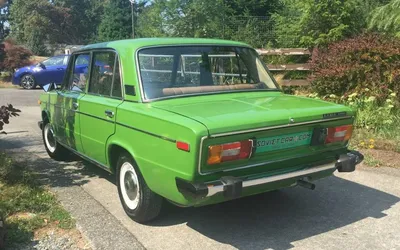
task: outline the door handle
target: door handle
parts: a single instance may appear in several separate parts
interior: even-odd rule
[[[109,110],[106,110],[105,113],[105,115],[111,118],[115,117],[114,116],[114,112]]]
[[[78,109],[79,105],[78,103],[74,102],[73,101],[72,105],[75,110]]]

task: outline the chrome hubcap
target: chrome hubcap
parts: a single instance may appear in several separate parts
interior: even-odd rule
[[[48,123],[47,123],[44,129],[45,139],[46,146],[51,153],[55,152],[56,148],[56,141],[54,135],[54,133],[52,129],[50,124]]]
[[[21,83],[22,81],[22,86],[26,88],[32,88],[34,85],[34,80],[32,76],[28,75],[27,75],[23,77]]]
[[[127,172],[125,175],[124,179],[125,179],[124,183],[126,191],[127,194],[130,200],[134,200],[136,198],[137,194],[137,183],[135,183],[135,178],[132,173],[133,172]]]
[[[134,168],[131,163],[127,162],[126,162],[121,166],[120,173],[120,187],[122,195],[124,202],[128,208],[132,210],[136,209],[139,203],[140,195],[140,187],[138,177],[136,172]]]

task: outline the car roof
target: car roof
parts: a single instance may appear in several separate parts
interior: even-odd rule
[[[88,45],[81,47],[78,51],[86,50],[103,48],[124,49],[128,48],[136,50],[143,47],[152,46],[175,45],[221,45],[236,46],[240,46],[251,47],[247,44],[243,43],[234,41],[217,39],[195,38],[140,38],[136,39],[130,39],[113,41],[93,44]]]

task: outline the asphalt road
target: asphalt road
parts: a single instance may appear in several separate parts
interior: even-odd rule
[[[361,166],[356,172],[344,174],[338,173],[327,179],[318,181],[316,190],[312,191],[296,187],[206,207],[185,209],[169,206],[163,217],[149,225],[141,225],[134,222],[125,215],[120,204],[113,176],[85,162],[57,163],[50,161],[45,153],[37,123],[40,118],[40,111],[37,102],[41,90],[27,91],[16,89],[2,89],[0,93],[0,104],[10,102],[23,111],[20,117],[12,119],[10,125],[5,129],[10,133],[0,139],[0,147],[20,156],[32,154],[38,169],[53,176],[49,184],[54,190],[58,190],[63,203],[77,219],[79,227],[93,243],[105,241],[94,245],[101,249],[134,249],[143,247],[149,249],[329,249],[400,249],[400,170],[387,168],[373,169]]]

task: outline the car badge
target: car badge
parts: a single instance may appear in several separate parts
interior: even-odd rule
[[[294,118],[290,118],[290,123],[295,123],[295,122]]]

